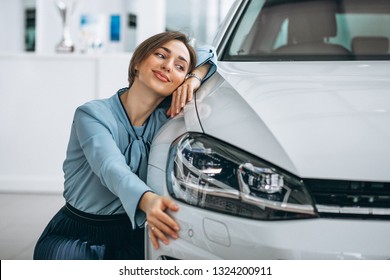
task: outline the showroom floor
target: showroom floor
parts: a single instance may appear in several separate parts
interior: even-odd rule
[[[61,194],[22,194],[0,193],[0,260],[31,260],[35,244],[47,223],[60,208],[64,204],[64,200]]]

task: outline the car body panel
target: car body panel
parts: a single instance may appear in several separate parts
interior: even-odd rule
[[[262,155],[264,160],[275,159],[274,163],[279,165],[292,172],[297,173],[295,167],[268,127],[259,116],[253,107],[249,106],[245,98],[238,93],[226,80],[216,75],[209,83],[205,84],[200,91],[196,94],[197,106],[202,127],[204,132],[217,138],[225,141],[235,146],[239,147],[246,141],[245,147],[247,151],[256,155]],[[189,131],[193,131],[193,127],[189,127]],[[185,118],[188,118],[186,113]]]
[[[348,179],[372,181],[390,181],[390,146],[390,132],[388,128],[390,123],[390,68],[387,63],[375,61],[368,62],[343,61],[341,62],[293,62],[267,62],[245,63],[242,67],[239,63],[219,62],[219,73],[227,82],[211,93],[208,88],[200,92],[199,103],[201,123],[205,133],[223,140],[227,139],[231,143],[265,159],[301,177],[308,178],[337,179]],[[208,98],[204,98],[205,92],[210,92]]]

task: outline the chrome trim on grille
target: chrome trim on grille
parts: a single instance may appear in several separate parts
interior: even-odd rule
[[[349,214],[370,215],[390,215],[390,209],[382,208],[368,208],[358,207],[360,208],[354,207],[342,207],[332,206],[320,205],[316,205],[317,209],[319,213],[323,213],[344,214]]]

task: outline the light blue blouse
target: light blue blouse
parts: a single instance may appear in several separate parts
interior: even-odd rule
[[[146,218],[144,213],[138,210],[138,203],[144,193],[151,190],[146,184],[147,161],[150,144],[159,128],[169,120],[166,114],[166,108],[159,108],[154,111],[146,124],[142,127],[132,127],[119,98],[127,89],[122,89],[110,98],[91,101],[77,108],[74,117],[65,160],[63,165],[64,177],[64,197],[67,203],[80,210],[89,213],[104,215],[127,213],[134,227],[142,227]],[[204,80],[208,79],[216,70],[216,57],[213,48],[197,48],[198,65],[208,62],[212,65]]]

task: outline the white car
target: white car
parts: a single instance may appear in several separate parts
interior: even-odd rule
[[[169,196],[177,201],[181,211],[172,214],[180,225],[180,238],[155,250],[146,237],[146,259],[390,259],[390,57],[389,50],[390,28],[390,1],[380,0],[295,1],[266,0],[236,1],[214,41],[218,56],[218,72],[199,89],[194,100],[185,107],[183,113],[167,123],[154,140],[149,157],[148,184],[161,194]]]

